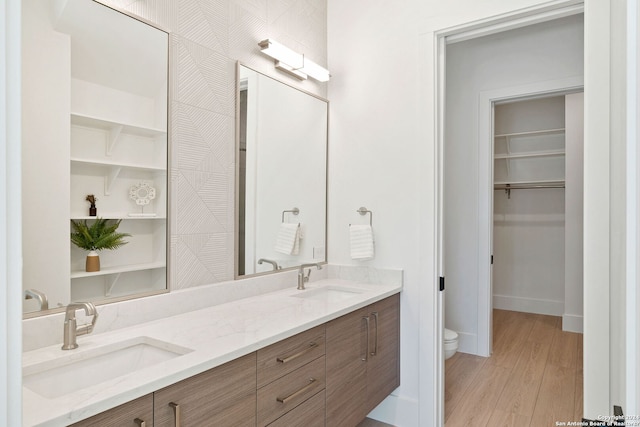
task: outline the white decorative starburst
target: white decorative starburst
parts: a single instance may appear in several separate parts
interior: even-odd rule
[[[136,204],[142,206],[148,205],[156,196],[156,192],[155,188],[144,182],[138,184],[131,187],[129,191],[129,198],[135,200]]]

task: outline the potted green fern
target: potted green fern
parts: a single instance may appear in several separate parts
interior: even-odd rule
[[[86,272],[94,272],[100,270],[100,262],[97,252],[106,249],[113,250],[118,248],[127,243],[124,238],[132,235],[125,233],[116,232],[122,220],[116,220],[110,224],[108,219],[98,218],[89,226],[86,220],[80,221],[71,220],[72,229],[71,238],[71,242],[80,248],[89,251],[86,260]]]

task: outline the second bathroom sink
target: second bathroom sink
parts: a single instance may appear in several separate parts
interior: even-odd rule
[[[363,290],[338,286],[328,286],[320,288],[302,290],[295,294],[290,295],[299,298],[318,300],[328,303],[328,304],[340,302],[354,297],[364,292]]]

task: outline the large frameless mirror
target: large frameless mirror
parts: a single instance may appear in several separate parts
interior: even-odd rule
[[[167,268],[168,62],[168,33],[93,0],[24,0],[23,9],[23,131],[23,289],[24,293],[23,310],[27,317],[45,313],[79,300],[103,303],[163,292],[167,289]],[[107,220],[107,226],[120,223],[116,231],[124,234],[125,246],[113,247],[100,243],[73,244],[70,238],[74,224],[97,231],[100,220]],[[100,265],[89,264],[90,246],[97,244]]]
[[[238,63],[237,148],[237,215],[236,276],[242,276],[270,272],[298,266],[305,262],[326,262],[326,214],[328,101],[297,89],[246,67]]]

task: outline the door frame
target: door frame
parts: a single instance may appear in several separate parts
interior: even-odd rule
[[[478,139],[479,144],[478,185],[479,192],[480,234],[478,242],[479,287],[478,292],[478,355],[488,357],[492,351],[492,268],[490,263],[493,247],[493,195],[494,119],[493,115],[495,103],[515,101],[554,96],[559,96],[582,91],[584,87],[584,80],[582,75],[568,78],[539,82],[531,84],[480,92],[479,98]]]
[[[577,14],[584,13],[584,2],[579,0],[559,0],[523,9],[434,31],[434,59],[435,87],[434,134],[436,141],[436,189],[436,260],[437,276],[444,277],[444,189],[444,147],[445,137],[446,63],[446,49],[448,44],[459,42]],[[444,361],[442,340],[444,324],[444,301],[441,291],[436,297],[436,355],[434,359],[436,376],[436,420],[439,425],[444,425]],[[482,297],[485,307],[482,316],[479,311],[478,318],[482,317],[483,329],[487,332],[483,339],[482,349],[488,356],[490,352],[490,332],[491,318],[486,313],[490,312],[491,302],[491,289],[487,288]],[[479,123],[489,123],[490,128],[489,133],[492,141],[492,121],[490,116],[488,122],[480,118]],[[486,177],[484,183],[491,197],[493,190],[490,181],[488,187]],[[492,164],[489,169],[492,181]],[[490,245],[488,257],[483,259],[490,259]],[[480,344],[480,335],[477,340]]]

